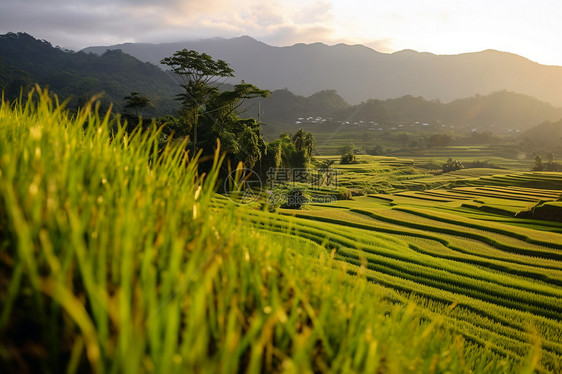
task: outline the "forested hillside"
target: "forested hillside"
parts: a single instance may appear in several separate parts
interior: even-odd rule
[[[82,105],[93,96],[103,92],[102,105],[107,108],[111,102],[118,111],[123,109],[124,97],[134,91],[150,98],[154,106],[147,111],[147,115],[162,115],[175,112],[177,105],[173,98],[178,91],[177,82],[169,75],[156,66],[139,60],[118,50],[108,51],[100,56],[88,53],[68,51],[53,47],[49,42],[38,40],[25,33],[10,33],[0,36],[0,86],[5,89],[6,98],[12,100],[19,96],[20,86],[27,90],[36,83],[47,86],[61,98],[70,98],[69,107],[74,108]]]
[[[547,146],[556,145],[562,148],[562,119],[556,122],[545,122],[530,129],[521,135],[521,139],[531,145],[542,146]]]
[[[333,90],[322,91],[309,97],[298,96],[285,89],[274,91],[269,100],[260,100],[264,122],[293,124],[299,127],[299,118],[318,117],[328,118],[334,121],[354,123],[360,121],[379,124],[412,124],[417,122],[448,126],[464,127],[469,129],[476,128],[483,131],[502,132],[510,129],[523,131],[544,121],[556,121],[562,117],[562,108],[557,108],[529,96],[506,91],[497,92],[489,95],[459,99],[449,103],[426,99],[409,95],[394,99],[380,100],[373,99],[358,105],[349,105]],[[256,103],[254,103],[251,113],[257,113]]]

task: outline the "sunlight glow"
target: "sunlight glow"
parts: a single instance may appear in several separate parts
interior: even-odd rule
[[[68,48],[79,49],[89,46],[125,42],[171,42],[201,38],[250,36],[271,45],[284,46],[300,43],[322,42],[331,45],[339,43],[364,44],[382,52],[390,52],[408,49],[439,54],[453,54],[493,49],[515,53],[543,64],[562,65],[562,50],[559,38],[562,33],[562,8],[558,1],[548,0],[471,0],[377,0],[373,1],[351,0],[226,0],[164,0],[157,2],[138,2],[128,1],[117,4],[104,1],[95,3],[91,0],[57,1],[57,9],[41,0],[29,0],[25,2],[0,2],[0,32],[23,31]]]

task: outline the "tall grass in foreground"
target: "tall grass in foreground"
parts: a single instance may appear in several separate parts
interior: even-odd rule
[[[108,115],[100,117],[90,105],[72,117],[40,90],[25,106],[2,104],[0,111],[0,362],[1,371],[69,373],[89,371],[98,373],[247,372],[411,372],[532,371],[537,362],[540,349],[526,361],[498,356],[449,332],[437,317],[433,320],[416,318],[416,308],[398,295],[367,282],[363,275],[350,276],[323,247],[282,233],[264,232],[249,224],[242,209],[212,202],[219,158],[211,172],[204,177],[197,174],[197,160],[185,153],[185,143],[160,147],[158,130],[129,133]]]

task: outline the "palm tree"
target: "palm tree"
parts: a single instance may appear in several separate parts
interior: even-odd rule
[[[307,158],[309,160],[311,160],[316,146],[316,142],[311,132],[306,132],[303,139],[303,146],[306,152]]]
[[[306,162],[310,162],[316,145],[314,138],[311,132],[306,132],[302,129],[299,129],[291,138],[297,152],[302,152],[306,160]]]

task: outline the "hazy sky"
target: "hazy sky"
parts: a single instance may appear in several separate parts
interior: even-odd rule
[[[412,49],[440,54],[449,54],[494,49],[516,53],[543,64],[562,65],[562,3],[558,0],[462,0],[379,0],[375,1],[361,0],[115,0],[0,0],[0,33],[22,31],[60,46],[77,50],[87,46],[113,44],[127,42],[168,42],[219,36],[228,37],[248,35],[272,45],[290,45],[300,42],[311,42],[364,44],[382,52]]]

